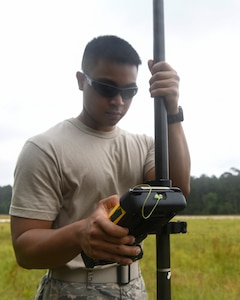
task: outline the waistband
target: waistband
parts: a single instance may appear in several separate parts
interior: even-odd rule
[[[48,274],[50,278],[53,278],[58,280],[74,282],[85,283],[110,283],[127,284],[132,280],[137,278],[140,276],[140,272],[138,262],[135,262],[130,265],[125,266],[115,265],[107,267],[101,269],[97,268],[89,269],[85,269],[81,268],[72,270],[67,268],[55,269],[49,270]]]

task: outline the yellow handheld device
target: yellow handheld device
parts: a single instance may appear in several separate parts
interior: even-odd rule
[[[136,239],[134,245],[137,245],[146,238],[148,234],[156,234],[160,232],[163,225],[167,224],[169,220],[173,218],[177,213],[186,207],[186,200],[179,188],[171,187],[165,187],[143,184],[130,189],[121,197],[119,203],[112,210],[109,215],[110,220],[116,224],[129,229],[129,234],[133,235]],[[90,268],[94,267],[96,265],[112,263],[112,262],[93,260],[82,253],[82,256],[86,266]],[[137,257],[131,259],[135,260],[142,257],[142,253]]]
[[[118,224],[118,223],[126,213],[126,212],[120,205],[120,203],[116,205],[112,210],[109,215],[109,218],[113,223]]]

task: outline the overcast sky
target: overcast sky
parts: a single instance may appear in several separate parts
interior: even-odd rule
[[[118,35],[131,43],[137,50],[143,63],[139,70],[138,84],[139,91],[127,116],[118,125],[132,132],[154,135],[154,120],[153,102],[148,93],[148,82],[150,75],[147,66],[147,60],[153,56],[153,32],[152,1],[148,0],[64,0],[2,0],[0,4],[0,87],[0,186],[13,183],[13,172],[17,157],[24,143],[28,138],[45,130],[63,120],[78,115],[82,107],[81,93],[78,89],[75,74],[80,69],[82,53],[87,42],[96,36],[108,34]],[[204,0],[200,1],[186,0],[166,0],[165,5],[165,33],[166,61],[175,68],[181,78],[179,103],[183,107],[185,120],[183,124],[190,150],[192,163],[192,176],[211,175],[219,176],[232,167],[240,168],[239,110],[240,52],[240,0]]]

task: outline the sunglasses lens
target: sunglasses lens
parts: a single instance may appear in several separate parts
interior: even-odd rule
[[[139,89],[135,86],[133,87],[119,88],[112,85],[111,85],[96,81],[92,81],[91,84],[94,89],[101,95],[104,97],[108,98],[112,98],[120,94],[123,100],[128,100],[133,98],[136,94],[138,90]]]
[[[118,89],[112,86],[106,85],[102,83],[94,82],[92,83],[95,90],[100,94],[105,97],[110,98],[114,97],[119,93]]]
[[[126,100],[131,99],[136,95],[138,90],[136,86],[135,88],[122,89],[120,93],[122,97],[123,100]]]

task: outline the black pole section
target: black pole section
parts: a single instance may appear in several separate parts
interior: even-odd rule
[[[168,137],[167,118],[167,114],[163,97],[156,97],[154,100],[155,124],[155,160],[156,176],[156,180],[169,179],[168,160]],[[153,10],[154,32],[154,46],[153,44],[154,52],[154,62],[165,61],[165,52],[164,29],[164,13],[163,0],[153,0]]]
[[[155,158],[156,180],[165,185],[171,186],[169,178],[169,168],[168,145],[168,134],[167,113],[163,97],[156,97],[154,100],[155,130]],[[156,248],[157,270],[157,300],[171,300],[171,282],[170,259],[170,235],[163,232],[156,235]],[[164,9],[163,0],[153,0],[153,12],[154,34],[154,63],[165,60],[165,47],[164,24]]]

